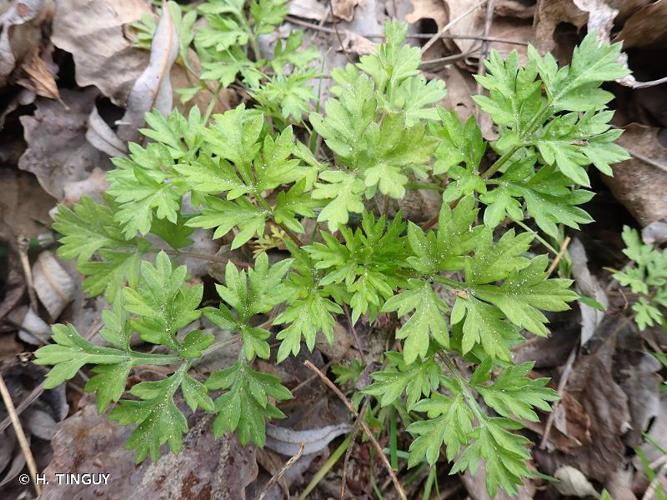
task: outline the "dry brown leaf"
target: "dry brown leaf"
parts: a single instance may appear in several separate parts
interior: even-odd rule
[[[155,464],[146,461],[139,465],[134,464],[134,452],[126,449],[124,445],[132,429],[128,427],[122,427],[97,412],[94,405],[89,402],[81,411],[73,415],[62,423],[53,440],[54,457],[44,472],[51,481],[45,487],[40,500],[67,500],[92,496],[113,500],[123,500],[129,498],[218,498],[222,500],[245,500],[245,488],[257,478],[258,468],[255,458],[255,448],[251,446],[242,447],[232,434],[215,440],[210,431],[211,417],[205,417],[194,423],[184,439],[183,450],[178,454],[164,454]],[[108,484],[93,487],[84,485],[57,485],[54,474],[62,471],[96,473],[110,473],[112,479]]]
[[[59,200],[63,199],[65,186],[69,183],[87,179],[94,167],[104,167],[106,162],[105,157],[86,141],[87,120],[98,92],[94,87],[79,91],[63,90],[61,96],[66,108],[59,102],[42,98],[36,99],[36,109],[33,116],[24,115],[20,118],[28,148],[21,157],[18,164],[20,169],[33,173],[46,192]]]
[[[373,53],[376,48],[376,44],[368,39],[352,31],[346,31],[343,41],[343,45],[348,52],[359,55],[367,55]]]
[[[562,23],[568,23],[574,25],[578,30],[586,24],[588,18],[588,14],[579,9],[571,0],[540,0],[537,5],[535,17],[535,35],[536,47],[543,53],[552,51],[557,46],[553,36],[557,26]]]
[[[643,6],[632,13],[625,22],[622,29],[614,39],[623,42],[624,48],[649,47],[665,47],[667,40],[667,1],[663,0],[660,0]]]
[[[405,18],[406,22],[413,24],[422,19],[431,19],[436,23],[438,30],[442,29],[446,24],[448,19],[447,7],[444,0],[411,0],[411,2],[413,9]]]
[[[33,175],[20,171],[8,169],[0,169],[0,225],[0,238],[9,241],[15,241],[18,235],[23,235],[28,238],[32,238],[44,232],[44,228],[50,224],[49,211],[55,204],[56,200],[45,193]]]
[[[149,55],[144,51],[134,48],[124,35],[123,30],[124,25],[137,21],[145,14],[151,12],[146,2],[139,0],[58,0],[53,23],[52,42],[59,48],[71,53],[74,59],[76,83],[81,87],[94,85],[117,106],[125,106],[130,91],[136,80],[146,67]]]
[[[102,194],[108,189],[108,182],[106,176],[106,172],[99,168],[95,167],[89,177],[80,181],[70,182],[64,185],[64,197],[62,201],[67,205],[71,205],[77,202],[84,196],[92,197],[93,199],[100,200]]]
[[[41,57],[37,48],[35,48],[31,56],[26,63],[22,65],[21,69],[27,75],[16,82],[29,90],[40,96],[53,99],[60,100],[60,94],[55,79],[55,75],[57,71],[52,62],[50,65]],[[50,53],[47,51],[48,56],[50,59]]]
[[[32,268],[32,272],[35,292],[53,320],[57,319],[65,308],[73,300],[75,289],[75,282],[65,270],[54,255],[49,251],[45,251],[40,254]]]
[[[667,171],[634,157],[626,161],[613,165],[614,177],[602,176],[603,180],[610,188],[617,200],[621,202],[643,227],[653,222],[667,219]],[[663,147],[658,140],[657,136],[659,129],[631,123],[617,142],[631,152],[661,165],[667,165],[667,148]]]
[[[38,47],[42,37],[41,30],[41,24],[51,16],[52,0],[15,0],[12,4],[0,17],[0,88],[5,86],[9,77],[16,67]]]
[[[631,419],[628,408],[628,399],[624,391],[613,379],[611,370],[613,349],[612,342],[608,342],[594,354],[582,356],[577,360],[565,390],[583,406],[585,418],[590,419],[590,442],[569,452],[555,451],[549,453],[540,449],[535,449],[535,455],[542,471],[552,474],[563,465],[567,465],[578,468],[587,478],[594,479],[603,483],[611,479],[624,463],[625,446],[622,437],[628,429]]]
[[[112,157],[125,156],[127,152],[126,144],[122,141],[100,115],[95,104],[88,117],[87,128],[85,136],[88,142],[97,149],[107,154]]]
[[[163,0],[162,13],[152,40],[149,64],[134,84],[128,98],[126,113],[119,122],[117,134],[122,141],[132,141],[137,139],[139,135],[138,129],[144,124],[144,114],[154,109],[167,116],[172,110],[173,100],[170,72],[179,52],[179,42],[176,28],[171,11]]]
[[[324,20],[329,14],[329,9],[327,8],[321,3],[316,0],[292,0],[288,2],[288,14],[296,17],[318,21]]]
[[[355,8],[360,2],[360,0],[331,0],[331,5],[333,12],[334,16],[349,22],[353,21]]]

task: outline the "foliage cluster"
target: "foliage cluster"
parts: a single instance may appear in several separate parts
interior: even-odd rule
[[[532,474],[528,439],[519,433],[522,421],[536,421],[557,397],[544,378],[531,378],[531,363],[513,364],[510,350],[526,333],[547,336],[548,313],[566,310],[578,297],[568,279],[550,277],[548,256],[537,254],[547,237],[557,244],[564,226],[575,229],[592,219],[580,206],[590,199],[588,165],[610,174],[610,164],[628,157],[614,142],[621,132],[610,127],[609,94],[600,85],[625,75],[618,45],[600,45],[591,33],[574,52],[571,65],[559,67],[554,58],[530,48],[525,66],[514,52],[504,59],[492,51],[479,84],[489,92],[475,101],[497,126],[499,140],[486,142],[474,117],[463,121],[439,105],[446,92],[442,81],[427,81],[420,71],[420,49],[404,44],[407,26],[391,21],[376,52],[333,72],[331,94],[322,111],[312,112],[317,76],[307,65],[317,54],[301,47],[303,35],[297,31],[276,43],[273,56],[263,60],[259,40],[284,20],[286,2],[227,0],[202,4],[184,14],[176,4],[169,3],[180,30],[182,64],[188,65],[193,46],[202,65],[201,79],[216,80],[222,88],[239,81],[251,94],[246,103],[212,118],[193,107],[188,115],[147,113],[144,144],[131,144],[129,156],[115,159],[104,201],[82,200],[72,208],[60,206],[53,226],[61,235],[60,256],[77,260],[87,295],[103,295],[112,306],[104,313],[103,348],[86,340],[70,325],[54,325],[54,343],[37,351],[37,363],[52,366],[45,385],[52,388],[73,377],[84,365],[94,369],[85,391],[95,392],[100,412],[111,406],[110,418],[136,427],[128,442],[140,459],[158,459],[163,443],[178,452],[188,427],[182,404],[216,414],[214,433],[237,432],[241,443],[265,444],[265,422],[283,416],[278,403],[293,397],[276,377],[253,369],[254,359],[282,361],[314,346],[318,335],[332,343],[336,321],[374,324],[380,316],[395,315],[400,323],[383,365],[363,392],[383,407],[395,407],[413,440],[409,450],[409,466],[453,461],[452,474],[485,464],[488,491],[515,493],[523,478]],[[170,258],[186,252],[194,229],[208,229],[240,256],[249,245],[263,244],[252,267],[227,262],[223,284],[216,284],[219,306],[202,306],[203,286],[188,279],[186,267],[176,267]],[[385,197],[399,200],[423,185],[442,193],[443,203],[435,224],[420,226],[401,215],[372,211],[368,200]],[[236,362],[201,382],[190,368],[205,353],[217,347],[215,331],[234,332],[242,346]],[[170,366],[170,376],[127,388],[129,376],[141,365]],[[140,25],[138,43],[148,43],[153,27],[148,18]],[[653,257],[635,252],[631,256],[645,270]],[[137,349],[135,339],[155,346],[150,352]],[[272,354],[270,339],[280,342]]]

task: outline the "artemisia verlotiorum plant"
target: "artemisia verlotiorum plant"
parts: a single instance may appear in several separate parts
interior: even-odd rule
[[[36,363],[52,366],[44,386],[50,389],[72,378],[85,364],[93,368],[85,390],[96,394],[98,409],[122,424],[137,426],[128,441],[139,462],[148,455],[156,461],[163,443],[179,452],[188,421],[174,399],[179,391],[188,407],[216,414],[214,433],[236,432],[242,443],[265,444],[265,422],[284,416],[278,405],[293,396],[278,378],[253,368],[256,359],[281,361],[315,345],[318,334],[333,343],[336,320],[375,322],[380,315],[397,314],[401,325],[395,333],[401,349],[386,353],[383,369],[372,374],[373,382],[363,390],[382,406],[396,406],[410,436],[409,465],[451,460],[453,473],[485,465],[488,491],[515,493],[523,478],[531,476],[529,440],[518,433],[523,420],[536,421],[557,397],[544,378],[531,378],[532,363],[513,364],[511,349],[525,333],[548,335],[546,312],[564,311],[578,298],[570,280],[548,277],[549,260],[533,242],[562,237],[562,226],[573,228],[593,220],[580,206],[591,199],[587,166],[611,175],[610,165],[628,157],[615,142],[621,132],[610,127],[612,112],[605,107],[612,97],[600,84],[625,76],[618,45],[600,45],[592,33],[573,52],[571,65],[559,67],[553,57],[528,48],[528,64],[520,65],[518,55],[489,54],[486,74],[476,78],[489,95],[475,97],[476,105],[494,121],[500,139],[487,144],[473,116],[462,124],[455,113],[440,107],[446,90],[443,81],[427,81],[420,71],[420,49],[404,44],[407,27],[397,21],[385,24],[385,40],[374,53],[331,73],[334,84],[322,112],[310,112],[319,75],[309,64],[318,54],[301,48],[302,34],[297,32],[276,44],[273,56],[262,60],[257,37],[274,30],[286,14],[286,2],[228,0],[202,4],[183,15],[176,3],[169,4],[180,31],[182,65],[193,46],[202,62],[202,79],[218,81],[220,89],[238,80],[251,96],[249,103],[210,118],[193,106],[188,115],[148,113],[145,145],[131,144],[129,156],[115,159],[103,203],[84,198],[72,208],[59,207],[53,227],[61,234],[59,255],[77,261],[88,296],[103,294],[111,306],[103,315],[103,348],[84,339],[72,325],[53,325],[53,344],[38,349]],[[203,286],[190,284],[185,266],[176,267],[169,258],[190,245],[194,228],[210,229],[234,250],[261,240],[273,257],[261,252],[248,270],[227,262],[224,283],[216,285],[219,307],[201,307]],[[397,213],[389,216],[370,209],[373,198],[401,199],[422,186],[441,191],[443,201],[435,229],[426,229]],[[202,381],[193,376],[190,366],[217,342],[213,331],[187,328],[202,316],[220,329],[237,334],[243,346],[235,363]],[[128,376],[143,365],[165,365],[171,374],[161,380],[139,383],[126,390]],[[134,349],[133,337],[160,347],[157,353]],[[138,42],[150,40],[150,21],[141,24]],[[274,334],[280,345],[272,354],[269,342]],[[479,168],[487,158],[496,159],[487,169]],[[185,101],[199,89],[184,92]]]

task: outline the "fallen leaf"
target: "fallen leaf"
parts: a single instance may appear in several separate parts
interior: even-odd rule
[[[51,328],[38,314],[28,307],[24,307],[25,311],[19,332],[19,338],[25,343],[37,346],[48,344],[51,336]]]
[[[75,78],[79,87],[95,86],[116,105],[125,106],[130,92],[136,80],[145,68],[148,60],[146,52],[133,47],[123,34],[123,27],[138,20],[145,14],[151,11],[144,0],[58,0],[53,23],[53,33],[51,39],[55,46],[72,54],[75,65]]]
[[[329,14],[329,9],[325,7],[319,2],[315,0],[293,0],[288,3],[288,14],[296,17],[318,21],[324,20]]]
[[[50,0],[15,0],[12,4],[0,17],[0,89],[6,85],[9,77],[17,66],[21,64],[25,58],[29,56],[41,41],[41,24],[49,17],[52,4]]]
[[[584,498],[590,496],[599,498],[599,494],[583,473],[574,467],[568,466],[562,466],[553,474],[556,479],[555,488],[563,495]]]
[[[602,180],[607,184],[616,198],[635,218],[643,227],[653,222],[667,219],[667,170],[633,156],[632,158],[613,166],[614,177],[602,176]],[[617,142],[633,154],[638,155],[660,165],[667,166],[667,148],[663,147],[658,140],[657,135],[660,129],[634,124],[629,124]]]
[[[28,147],[19,160],[19,168],[34,174],[45,191],[57,199],[62,200],[64,196],[64,187],[67,183],[87,179],[94,167],[101,167],[107,164],[106,158],[86,141],[85,136],[88,118],[98,92],[93,87],[79,91],[63,90],[61,95],[66,108],[59,102],[43,98],[37,98],[34,116],[23,115],[20,119],[24,129],[24,134]]]
[[[40,55],[38,50],[35,46],[28,61],[22,65],[21,69],[26,74],[26,78],[21,78],[16,82],[29,90],[40,96],[56,100],[60,100],[60,94],[55,79],[55,75],[57,72],[57,68],[52,61],[49,65]],[[52,45],[50,51],[45,51],[45,57],[51,58],[50,53],[52,50]]]
[[[103,194],[108,187],[106,172],[99,168],[95,167],[89,177],[83,180],[70,182],[64,185],[64,193],[63,204],[71,205],[79,201],[83,196],[87,196],[97,200],[101,199]]]
[[[537,5],[535,16],[535,35],[536,47],[543,53],[553,51],[556,46],[556,42],[554,39],[554,33],[558,25],[564,23],[568,23],[574,25],[576,29],[579,29],[587,23],[588,17],[587,13],[581,10],[570,0],[540,0]]]
[[[12,242],[20,235],[30,238],[37,237],[50,223],[49,210],[55,205],[56,200],[45,192],[33,175],[14,169],[0,169],[0,216],[0,239]]]
[[[97,149],[113,157],[125,156],[127,152],[126,144],[122,141],[100,115],[95,105],[93,107],[88,118],[86,134],[85,135],[88,142]]]
[[[618,41],[623,41],[624,49],[642,47],[664,47],[667,40],[667,2],[664,0],[658,0],[651,3],[643,2],[645,5],[635,10],[625,22],[622,29],[614,39]]]
[[[44,306],[53,320],[57,319],[65,308],[72,300],[74,296],[75,286],[75,282],[60,264],[54,254],[49,251],[40,252],[40,254],[32,269],[33,279],[35,291],[40,301]]]
[[[94,405],[87,401],[83,409],[70,417],[61,424],[53,440],[54,455],[52,461],[44,471],[50,482],[45,486],[40,500],[68,500],[72,498],[103,498],[114,500],[133,498],[218,498],[222,500],[242,500],[246,498],[245,488],[257,478],[258,469],[254,454],[256,449],[251,446],[242,447],[232,434],[215,440],[210,432],[211,417],[207,416],[192,422],[191,429],[184,438],[183,449],[179,454],[165,454],[155,463],[147,461],[135,466],[134,452],[126,449],[124,445],[132,429],[120,426],[103,415],[99,415]],[[56,474],[63,471],[74,473],[106,473],[111,475],[111,480],[105,485],[58,485],[54,479]]]
[[[350,22],[353,20],[355,7],[359,4],[360,0],[331,0],[331,5],[334,16],[347,21]]]
[[[292,456],[297,453],[303,443],[303,454],[310,454],[318,452],[325,448],[330,441],[343,434],[349,433],[353,427],[350,424],[344,423],[343,424],[331,425],[320,428],[296,431],[285,427],[281,427],[271,424],[267,424],[266,431],[266,447],[283,455]]]
[[[128,98],[126,113],[119,122],[117,134],[120,139],[124,141],[136,140],[139,136],[139,129],[144,123],[144,114],[155,108],[164,115],[168,115],[172,111],[173,97],[170,75],[171,69],[179,53],[179,43],[178,36],[171,11],[163,0],[162,14],[152,40],[150,59],[148,66],[134,84]]]
[[[581,293],[592,298],[607,309],[609,302],[607,295],[597,279],[590,271],[588,267],[588,260],[584,246],[579,239],[574,238],[569,248],[569,254],[572,262],[571,269],[576,284]],[[581,314],[581,333],[580,344],[585,345],[594,334],[604,317],[605,313],[582,302],[579,302],[579,307]]]

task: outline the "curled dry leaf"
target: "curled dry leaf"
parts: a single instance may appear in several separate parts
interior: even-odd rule
[[[299,452],[301,444],[303,444],[303,454],[310,454],[318,452],[325,448],[332,440],[339,436],[350,432],[352,428],[351,424],[343,423],[344,424],[331,425],[320,428],[296,431],[288,428],[267,424],[266,432],[267,436],[266,447],[283,455],[292,456]]]
[[[331,0],[331,5],[334,16],[349,22],[353,21],[355,7],[360,3],[359,0]]]
[[[15,0],[12,4],[0,17],[0,88],[4,87],[7,83],[8,78],[17,65],[21,64],[25,58],[29,57],[41,41],[41,25],[50,14],[50,8],[52,4],[50,0]]]
[[[123,27],[140,19],[143,14],[150,12],[148,4],[141,0],[58,0],[53,23],[52,42],[59,48],[71,53],[74,59],[76,83],[81,87],[92,85],[96,87],[116,105],[125,106],[130,91],[136,80],[146,66],[148,58],[146,53],[133,47],[123,34]]]
[[[172,111],[173,99],[170,72],[179,52],[179,42],[175,24],[170,10],[163,1],[162,13],[152,41],[150,59],[148,66],[134,84],[128,98],[126,113],[119,122],[117,134],[120,139],[124,141],[136,140],[139,135],[138,129],[144,124],[144,114],[155,108],[165,116]]]
[[[113,157],[124,156],[127,154],[127,148],[124,142],[120,140],[116,134],[100,115],[95,105],[93,107],[88,118],[86,134],[85,136],[89,143],[97,149]]]
[[[45,50],[41,56],[37,47],[33,48],[31,55],[27,61],[22,67],[25,77],[21,78],[16,82],[22,86],[40,96],[52,99],[60,100],[60,94],[55,79],[57,68],[51,59],[52,46],[47,50]],[[44,57],[48,58],[49,62],[45,61]]]
[[[579,290],[585,295],[591,297],[606,308],[609,304],[608,297],[596,277],[592,274],[588,268],[588,260],[584,246],[579,239],[574,238],[569,248],[569,252],[572,262],[572,274]],[[593,335],[605,316],[604,312],[580,302],[579,306],[581,313],[581,337],[580,341],[581,345],[585,345]]]
[[[66,306],[70,303],[73,298],[75,290],[75,282],[60,264],[55,256],[50,251],[43,251],[39,256],[32,269],[33,279],[36,293],[40,301],[45,307],[52,319],[57,319]]]
[[[618,141],[634,157],[623,162],[616,164],[613,168],[614,173],[613,177],[603,176],[603,181],[607,184],[618,201],[620,201],[643,227],[653,222],[667,219],[667,171],[659,167],[667,165],[667,149],[660,144],[657,135],[660,129],[634,124],[630,124]]]

